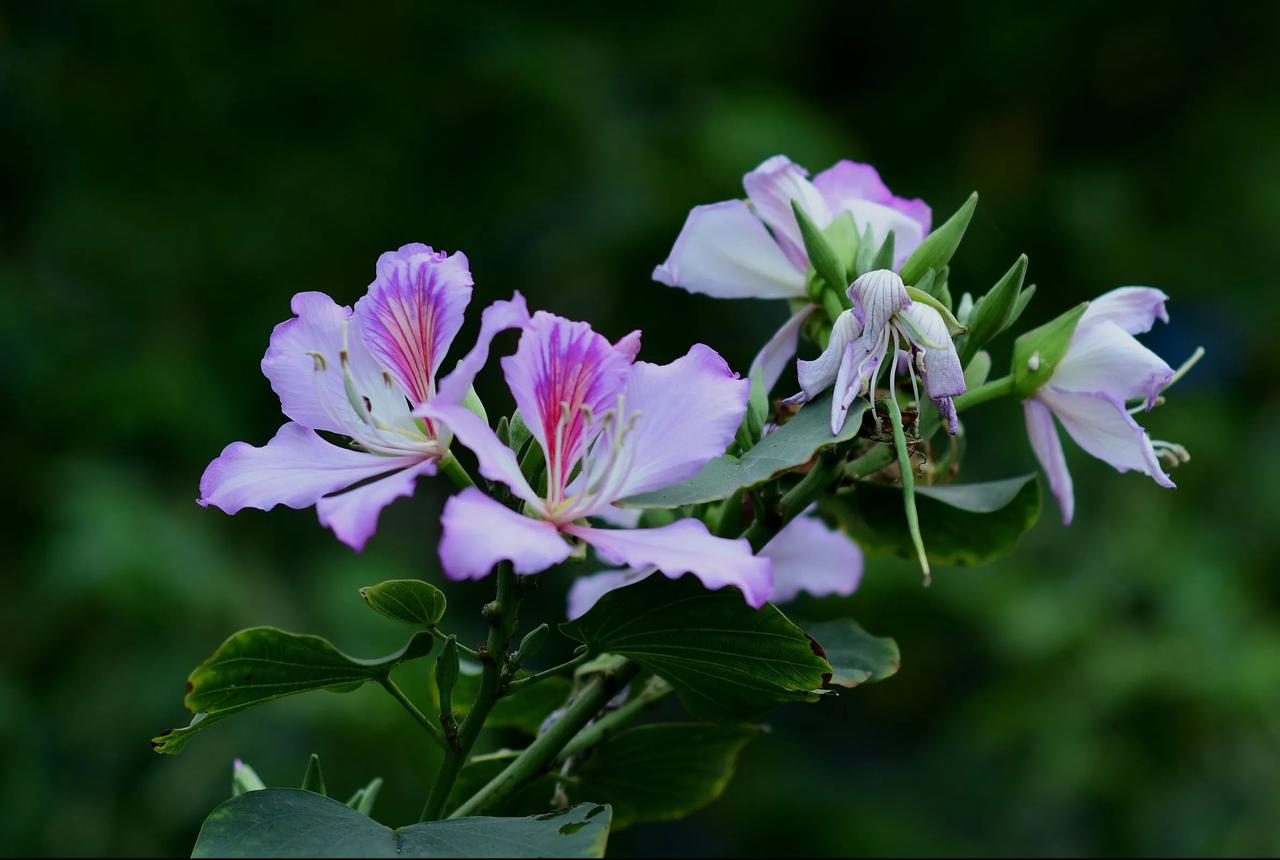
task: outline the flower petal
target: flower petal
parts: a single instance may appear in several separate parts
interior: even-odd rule
[[[923,200],[897,197],[884,184],[875,168],[871,165],[842,160],[814,177],[813,183],[825,200],[833,217],[846,211],[851,213],[860,233],[870,226],[873,239],[877,246],[884,241],[890,229],[895,233],[895,268],[900,267],[928,234],[931,226],[931,209]]]
[[[1035,395],[1050,408],[1076,443],[1091,455],[1108,463],[1121,472],[1134,470],[1150,476],[1161,486],[1171,488],[1175,485],[1161,467],[1148,435],[1127,411],[1123,402],[1102,392],[1092,393],[1067,392],[1046,384]]]
[[[412,496],[418,477],[435,474],[435,460],[424,460],[419,464],[336,495],[325,496],[316,501],[316,509],[320,522],[331,529],[342,542],[359,553],[376,530],[377,520],[382,509],[398,498]]]
[[[615,405],[617,396],[622,393],[632,361],[630,350],[619,350],[584,322],[574,322],[539,310],[524,328],[516,354],[501,359],[504,374],[524,420],[546,455],[548,486],[563,488],[599,424],[592,417]]]
[[[947,425],[948,432],[954,436],[958,431],[958,421],[951,399],[966,391],[963,370],[945,321],[937,310],[923,303],[914,302],[900,312],[930,341],[936,344],[944,344],[943,349],[917,343],[912,345],[923,354],[923,374],[927,396],[934,401]]]
[[[861,337],[869,350],[879,341],[894,315],[913,304],[901,278],[894,272],[887,270],[875,270],[864,274],[854,281],[846,293],[854,303],[855,313],[862,324]]]
[[[802,272],[807,268],[809,261],[792,206],[793,199],[819,228],[825,228],[831,222],[831,214],[822,196],[809,180],[807,171],[783,155],[776,155],[763,162],[754,170],[744,176],[743,185],[756,212],[772,230],[778,244],[792,265]]]
[[[815,360],[797,360],[797,378],[806,399],[813,399],[832,386],[836,380],[846,353],[846,348],[861,335],[861,324],[852,310],[846,310],[838,316],[833,325],[828,344],[821,354]]]
[[[603,529],[576,525],[564,526],[563,530],[591,544],[605,561],[638,569],[654,568],[674,580],[687,573],[694,573],[708,589],[714,590],[732,585],[742,591],[748,604],[757,609],[767,601],[772,590],[772,574],[770,560],[753,555],[749,543],[741,539],[732,540],[712,536],[703,522],[695,519],[682,519],[665,526],[645,529]]]
[[[766,227],[743,201],[735,200],[695,207],[690,213],[667,260],[653,271],[653,279],[661,283],[720,298],[793,298],[805,296],[804,270],[790,262]]]
[[[443,532],[439,544],[439,553],[445,574],[455,580],[484,578],[499,561],[510,561],[518,574],[537,573],[565,560],[573,550],[551,523],[522,515],[493,500],[476,488],[467,488],[447,500],[441,519]]]
[[[492,429],[478,416],[464,406],[439,404],[440,397],[417,409],[414,414],[441,422],[452,431],[458,441],[474,453],[478,461],[480,474],[492,481],[499,481],[507,486],[521,499],[540,511],[543,503],[521,471],[515,453],[499,439]]]
[[[471,297],[473,283],[466,256],[461,253],[448,255],[421,244],[411,244],[380,255],[376,268],[376,277],[365,296],[356,303],[355,310],[365,342],[373,356],[386,368],[414,404],[424,403],[434,392],[435,376],[448,348],[461,326],[465,309]]]
[[[527,325],[530,318],[525,300],[519,292],[514,292],[512,299],[494,302],[483,311],[480,332],[473,347],[458,363],[450,375],[439,382],[437,395],[434,399],[437,404],[459,405],[463,403],[476,377],[486,364],[493,338],[502,331]]]
[[[348,487],[357,482],[421,463],[422,457],[386,457],[352,450],[329,443],[312,430],[296,423],[285,423],[264,447],[255,447],[243,442],[231,443],[206,469],[201,479],[199,503],[203,506],[213,505],[228,514],[234,514],[246,507],[269,510],[279,504],[298,509],[312,505],[322,496]]]
[[[1159,289],[1143,287],[1122,287],[1106,293],[1091,301],[1079,322],[1077,331],[1102,322],[1112,322],[1130,334],[1145,333],[1151,329],[1156,318],[1168,323],[1168,316],[1165,304],[1169,297]]]
[[[840,595],[847,596],[855,591],[863,574],[864,560],[860,548],[844,533],[829,527],[817,516],[804,514],[792,520],[762,548],[759,554],[772,560],[774,584],[770,602],[781,603],[794,599],[802,590],[814,596]]]
[[[574,580],[567,597],[567,618],[572,621],[582,616],[602,597],[609,592],[641,581],[654,573],[653,570],[638,571],[629,569],[616,569],[579,577]]]
[[[1042,402],[1033,397],[1023,401],[1027,432],[1033,450],[1048,479],[1051,490],[1062,513],[1064,525],[1070,525],[1074,511],[1074,500],[1073,485],[1051,410]]]
[[[1054,371],[1048,383],[1056,389],[1088,393],[1101,392],[1122,401],[1142,397],[1150,409],[1158,393],[1172,380],[1173,369],[1114,321],[1107,320],[1077,328],[1066,354]]]
[[[773,389],[786,366],[795,356],[801,331],[807,318],[817,309],[816,305],[807,304],[798,311],[773,335],[756,356],[749,369],[748,378],[753,380],[758,376],[766,393]]]
[[[708,461],[724,453],[743,419],[749,395],[749,382],[736,376],[718,353],[703,344],[695,344],[684,357],[665,365],[636,362],[626,383],[625,398],[627,416],[636,416],[622,443],[627,447],[622,456],[630,465],[625,479],[605,502],[665,487],[691,478]]]

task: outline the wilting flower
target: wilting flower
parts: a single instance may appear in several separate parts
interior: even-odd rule
[[[923,378],[927,396],[935,403],[951,434],[959,430],[952,398],[965,391],[963,371],[945,320],[932,306],[911,299],[900,276],[885,269],[862,274],[847,290],[854,307],[843,312],[835,321],[827,348],[816,360],[797,362],[798,378],[802,391],[793,401],[809,400],[834,385],[831,421],[832,433],[839,433],[852,400],[875,389],[875,383],[891,346],[895,357],[904,349],[908,354],[907,370],[914,390],[917,371]],[[890,362],[890,387],[895,385],[897,361]]]
[[[351,547],[359,551],[374,531],[380,510],[397,498],[411,494],[418,476],[433,474],[436,461],[447,451],[449,439],[446,427],[413,417],[412,410],[433,399],[438,369],[463,320],[473,283],[464,254],[448,255],[421,244],[411,244],[379,256],[375,279],[353,310],[318,292],[297,293],[291,302],[295,317],[276,326],[261,365],[289,420],[264,447],[232,442],[206,469],[200,483],[200,503],[233,514],[246,507],[267,510],[280,503],[296,509],[315,505],[320,521]],[[315,431],[324,431],[350,439],[349,447],[329,442]]]
[[[1073,486],[1053,419],[1055,415],[1072,438],[1086,451],[1122,472],[1134,470],[1152,477],[1158,485],[1171,488],[1175,485],[1161,467],[1157,450],[1174,461],[1185,459],[1185,452],[1178,445],[1149,439],[1125,403],[1140,399],[1149,411],[1161,390],[1174,378],[1170,366],[1135,339],[1134,335],[1149,331],[1157,318],[1169,321],[1164,305],[1168,298],[1160,289],[1128,287],[1114,290],[1092,301],[1082,316],[1066,352],[1047,381],[1024,404],[1028,435],[1067,524],[1072,520],[1074,508]]]
[[[863,555],[856,543],[843,533],[829,527],[810,511],[792,520],[760,550],[759,555],[771,561],[774,585],[768,599],[775,604],[789,602],[802,591],[818,597],[833,595],[847,596],[856,590],[863,572]],[[574,619],[586,613],[603,595],[646,578],[654,572],[652,568],[642,569],[629,568],[602,572],[577,578],[571,588],[568,597],[568,618]]]
[[[511,561],[517,574],[533,574],[565,560],[574,551],[567,539],[583,541],[610,563],[657,570],[673,578],[692,571],[710,589],[736,585],[753,607],[763,605],[773,588],[769,560],[754,557],[747,541],[714,537],[700,520],[684,519],[656,528],[605,528],[588,524],[588,518],[614,519],[616,500],[684,481],[728,447],[745,413],[749,383],[736,377],[715,351],[697,344],[683,357],[662,366],[634,360],[640,344],[638,331],[613,344],[586,325],[540,311],[529,317],[519,296],[486,311],[478,346],[442,384],[441,396],[417,413],[445,423],[476,456],[483,476],[508,486],[522,509],[517,511],[471,487],[452,497],[445,506],[439,550],[445,573],[453,579],[482,578],[501,560]],[[501,359],[504,374],[524,421],[545,455],[545,489],[535,490],[522,473],[515,455],[481,419],[460,405],[458,398],[484,362],[479,351],[501,327],[518,327],[522,331],[516,354]]]
[[[661,283],[720,298],[767,298],[796,299],[806,302],[776,339],[788,358],[795,354],[799,325],[814,307],[807,304],[806,277],[809,261],[791,203],[795,201],[821,229],[846,212],[850,213],[860,234],[869,228],[873,243],[880,245],[892,230],[895,235],[895,268],[901,265],[927,235],[931,224],[931,209],[920,199],[909,200],[892,195],[873,166],[842,160],[809,181],[807,171],[780,154],[767,160],[743,178],[748,200],[731,200],[693,208],[667,260],[653,270],[653,278]]]

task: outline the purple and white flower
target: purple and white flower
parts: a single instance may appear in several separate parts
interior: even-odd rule
[[[569,540],[588,544],[609,563],[656,570],[674,578],[692,572],[709,588],[738,587],[750,605],[761,606],[774,586],[768,559],[754,557],[747,541],[714,537],[699,519],[684,519],[656,528],[605,528],[588,523],[589,518],[617,521],[617,500],[684,481],[727,448],[743,418],[749,393],[747,381],[735,376],[717,352],[697,344],[686,355],[664,366],[637,361],[638,331],[613,344],[584,324],[539,311],[529,316],[519,295],[486,311],[478,346],[441,385],[441,395],[417,411],[421,416],[442,422],[476,455],[482,476],[506,485],[519,502],[517,511],[471,487],[452,497],[445,506],[439,551],[445,572],[452,579],[484,578],[499,561],[510,561],[518,574],[534,574],[565,560],[575,551]],[[460,396],[485,360],[480,352],[502,326],[522,331],[516,353],[501,360],[505,378],[525,422],[545,456],[545,486],[536,490],[522,473],[513,451],[501,442],[487,423],[460,405]]]
[[[872,391],[891,347],[895,357],[903,350],[908,354],[907,369],[913,389],[917,389],[916,372],[923,378],[926,394],[935,403],[951,435],[958,431],[958,423],[952,399],[965,391],[963,371],[945,320],[932,306],[911,299],[901,278],[894,271],[878,270],[861,275],[846,291],[854,306],[835,320],[827,348],[813,361],[797,361],[798,378],[802,391],[791,400],[803,403],[834,386],[831,420],[832,433],[839,433],[853,399]],[[896,385],[897,361],[890,363],[890,390]]]
[[[315,505],[320,521],[358,552],[374,532],[381,509],[397,498],[412,494],[417,477],[431,474],[450,443],[447,429],[432,421],[415,418],[412,411],[433,399],[439,367],[461,325],[473,284],[465,254],[437,252],[423,244],[410,244],[378,257],[375,279],[352,310],[320,292],[299,292],[291,301],[295,317],[276,326],[261,365],[289,420],[263,448],[234,441],[207,467],[201,479],[199,503],[233,514],[247,507],[269,510],[280,503],[296,509]],[[351,446],[335,445],[315,431],[322,431],[348,438]]]
[[[1074,511],[1073,484],[1054,422],[1054,416],[1081,448],[1123,472],[1134,470],[1150,476],[1162,487],[1176,486],[1160,466],[1161,453],[1175,461],[1186,458],[1180,446],[1150,439],[1125,403],[1137,399],[1149,411],[1159,394],[1174,378],[1172,368],[1133,337],[1150,330],[1157,318],[1167,323],[1166,294],[1154,288],[1126,287],[1109,292],[1091,302],[1075,330],[1067,350],[1048,380],[1023,402],[1029,438],[1063,514],[1064,524],[1070,524]]]
[[[847,596],[856,591],[862,577],[864,562],[860,548],[844,533],[828,526],[810,510],[790,522],[760,550],[759,556],[768,559],[772,565],[773,587],[768,599],[775,604],[788,602],[803,591],[817,597],[834,595]],[[651,568],[625,568],[579,577],[573,584],[568,595],[568,618],[572,620],[586,613],[604,594],[647,578],[655,571]]]
[[[921,200],[894,196],[871,165],[842,160],[808,180],[808,171],[781,155],[769,158],[743,178],[748,200],[734,200],[698,206],[691,210],[667,260],[654,269],[653,278],[660,283],[719,298],[766,298],[799,300],[805,303],[773,340],[787,362],[795,353],[800,325],[813,310],[806,289],[807,255],[791,203],[796,201],[816,225],[823,229],[844,212],[850,213],[860,234],[867,229],[878,246],[892,230],[895,235],[895,268],[900,267],[930,232],[932,210]]]

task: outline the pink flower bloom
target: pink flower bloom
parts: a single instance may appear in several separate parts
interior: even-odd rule
[[[737,586],[752,606],[763,605],[773,585],[769,562],[753,556],[747,541],[713,537],[701,521],[687,518],[658,528],[603,528],[588,524],[589,517],[616,521],[615,501],[686,480],[728,447],[745,413],[748,387],[711,348],[697,344],[683,357],[663,366],[634,361],[640,344],[637,332],[613,344],[584,324],[539,311],[529,317],[519,297],[487,311],[480,342],[485,346],[500,327],[517,327],[522,331],[516,353],[501,360],[505,378],[525,421],[545,457],[546,487],[535,490],[522,475],[515,455],[480,418],[459,405],[458,398],[484,362],[478,347],[441,386],[441,396],[417,411],[419,415],[445,423],[478,458],[481,475],[506,485],[520,502],[518,512],[472,488],[453,496],[445,506],[440,553],[446,574],[455,579],[484,578],[499,561],[509,560],[518,574],[533,574],[567,559],[573,550],[567,538],[582,541],[611,563],[658,570],[673,578],[692,571],[709,588]]]
[[[473,288],[465,255],[448,255],[421,244],[411,244],[379,256],[375,279],[353,310],[318,292],[298,293],[291,302],[295,317],[277,325],[261,365],[289,420],[263,448],[238,441],[227,446],[201,477],[199,503],[233,514],[246,507],[268,510],[280,503],[297,509],[315,505],[320,521],[357,552],[373,533],[381,509],[397,498],[412,494],[417,476],[433,474],[436,461],[447,450],[449,439],[445,428],[414,418],[412,410],[434,398],[436,373],[460,326]],[[324,431],[351,439],[350,447],[330,443],[315,431]]]
[[[803,591],[815,596],[841,595],[847,596],[856,590],[863,572],[864,562],[861,550],[846,534],[829,527],[809,511],[788,523],[758,554],[772,563],[773,587],[768,599],[776,604],[790,601]],[[606,593],[642,580],[654,572],[652,568],[644,569],[627,568],[602,572],[577,578],[568,595],[568,617],[572,620],[584,614]]]
[[[1126,401],[1141,399],[1149,410],[1157,396],[1173,377],[1172,368],[1133,337],[1150,330],[1157,318],[1167,322],[1166,295],[1158,289],[1129,287],[1114,290],[1092,301],[1079,322],[1066,353],[1050,377],[1024,404],[1029,439],[1059,504],[1065,524],[1071,523],[1074,510],[1073,486],[1054,421],[1055,416],[1080,447],[1122,472],[1134,470],[1150,476],[1161,486],[1171,488],[1175,485],[1163,470],[1156,449],[1178,450],[1178,446],[1150,440],[1126,406]]]
[[[880,269],[860,276],[847,291],[855,306],[836,319],[827,348],[816,360],[796,363],[802,392],[791,400],[803,402],[834,386],[831,421],[832,433],[839,433],[852,400],[874,390],[876,379],[892,346],[897,357],[900,346],[911,354],[906,367],[914,388],[916,371],[923,377],[927,396],[934,401],[950,433],[957,433],[958,424],[952,398],[964,392],[965,384],[959,358],[944,319],[934,308],[911,299],[901,278],[894,272]],[[891,388],[894,384],[896,361],[890,372]]]

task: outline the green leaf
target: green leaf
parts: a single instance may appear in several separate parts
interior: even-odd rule
[[[421,823],[393,830],[332,799],[296,789],[270,789],[242,795],[220,804],[204,822],[192,853],[192,857],[423,857],[446,858],[487,857],[603,857],[611,821],[610,807],[587,802],[560,812],[524,818],[475,817]]]
[[[311,791],[318,794],[328,796],[318,755],[314,753],[310,756],[301,786],[303,790]]]
[[[761,731],[754,725],[717,725],[701,723],[667,723],[628,728],[595,747],[583,765],[573,770],[566,790],[570,798],[591,797],[612,806],[614,830],[636,823],[680,819],[717,800],[732,779],[739,752]]]
[[[1018,337],[1014,344],[1013,363],[1012,367],[1016,395],[1021,398],[1029,397],[1045,382],[1049,379],[1057,365],[1065,355],[1076,328],[1089,303],[1083,302],[1051,321]]]
[[[389,618],[411,625],[428,629],[434,627],[442,619],[446,609],[446,597],[438,588],[420,580],[405,579],[385,581],[359,590],[360,595],[373,610]]]
[[[904,264],[899,273],[905,283],[909,285],[915,285],[929,269],[940,269],[947,264],[960,244],[977,204],[978,195],[975,191],[955,214],[928,236],[916,249]]]
[[[629,658],[668,681],[692,714],[712,722],[736,722],[755,718],[779,702],[813,701],[830,665],[815,653],[807,636],[771,603],[755,611],[745,604],[742,594],[732,587],[709,592],[691,575],[674,582],[663,576],[651,576],[637,584],[605,594],[583,617],[560,626],[564,634],[588,645],[593,653],[607,652]]]
[[[900,652],[894,639],[872,636],[849,618],[832,621],[805,623],[806,631],[820,646],[832,668],[830,684],[849,688],[883,680],[895,674],[900,666]]]
[[[927,536],[927,557],[933,563],[963,565],[977,564],[997,558],[1010,551],[1021,535],[1035,524],[1041,510],[1041,490],[1035,474],[988,483],[936,486],[917,486],[915,491],[918,515],[922,532]],[[900,489],[895,486],[861,482],[852,493],[829,497],[820,502],[824,510],[837,519],[867,552],[895,554],[905,558],[914,557],[914,550],[899,501]]]
[[[821,229],[810,218],[797,201],[792,200],[791,204],[810,263],[820,278],[830,287],[838,291],[844,291],[849,286],[845,274],[845,268],[838,253]]]
[[[257,627],[240,631],[226,640],[212,656],[195,668],[188,679],[184,705],[196,714],[188,726],[168,731],[152,740],[153,749],[164,754],[178,754],[193,734],[239,711],[300,693],[316,690],[349,692],[367,681],[384,678],[397,663],[427,655],[434,644],[430,633],[418,633],[397,653],[380,659],[366,660],[349,657],[321,637],[287,632],[272,627]]]
[[[999,334],[1011,323],[1027,268],[1028,258],[1023,253],[1013,265],[975,305],[968,321],[968,330],[960,351],[961,365],[966,365],[978,350]]]
[[[654,492],[637,495],[621,501],[624,506],[644,508],[671,508],[720,500],[770,480],[776,474],[804,465],[821,449],[852,439],[858,434],[867,402],[861,398],[852,404],[840,433],[835,435],[830,432],[831,397],[825,396],[806,405],[788,422],[767,435],[741,458],[726,456],[709,461],[692,479]]]

